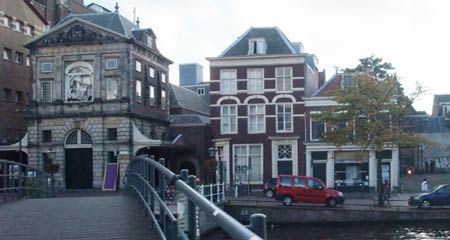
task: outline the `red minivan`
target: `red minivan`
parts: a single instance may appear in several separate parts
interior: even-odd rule
[[[324,183],[319,179],[311,177],[301,176],[283,175],[279,175],[277,179],[276,192],[275,199],[283,202],[283,205],[292,205],[293,202],[297,202],[318,203],[326,204],[327,207],[334,207],[338,204],[343,204],[345,200],[343,193],[332,189],[328,189]]]

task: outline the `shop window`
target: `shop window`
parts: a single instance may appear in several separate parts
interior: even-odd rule
[[[252,144],[250,145],[235,145],[234,148],[235,161],[236,165],[236,169],[235,176],[242,182],[258,183],[262,183],[262,145],[258,144],[259,145]],[[248,175],[247,170],[249,173]]]

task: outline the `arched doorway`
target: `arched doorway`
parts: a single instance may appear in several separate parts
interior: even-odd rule
[[[71,131],[67,136],[65,142],[65,184],[67,189],[87,189],[92,188],[93,182],[93,161],[92,140],[89,134],[82,130],[78,129]]]
[[[186,169],[189,170],[189,175],[196,175],[196,169],[195,165],[191,162],[189,161],[185,161],[181,163],[179,170],[179,173],[182,169]]]

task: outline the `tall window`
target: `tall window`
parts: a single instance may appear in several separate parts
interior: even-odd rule
[[[293,122],[292,124],[293,119],[292,112],[292,104],[290,103],[279,103],[276,105],[277,113],[277,117],[276,115],[277,123],[277,132],[292,132],[293,128]]]
[[[147,43],[148,47],[153,48],[153,38],[151,36],[147,36]]]
[[[165,73],[161,73],[161,82],[165,82],[166,84],[167,80],[166,75]]]
[[[4,48],[3,55],[3,59],[9,61],[11,61],[12,57],[12,50],[7,48]]]
[[[141,72],[141,62],[137,60],[135,61],[136,65],[136,71]]]
[[[52,100],[52,82],[50,81],[41,81],[41,98],[43,102],[51,102]]]
[[[22,21],[16,20],[16,30],[20,32],[25,32],[24,29],[25,31],[24,27],[24,23]]]
[[[248,69],[247,72],[247,87],[248,93],[259,93],[263,92],[264,87],[263,82],[264,74],[263,69]]]
[[[15,94],[15,102],[18,103],[23,103],[24,101],[23,96],[23,92],[19,91],[16,91]]]
[[[5,20],[4,25],[7,27],[11,28],[13,27],[12,23],[13,25],[13,21],[12,17],[6,16],[5,14],[4,22]]]
[[[109,77],[110,78],[106,78],[106,99],[109,100],[117,99],[118,97],[118,80],[117,78]]]
[[[149,88],[149,105],[152,105],[152,107],[155,103],[155,90],[154,86],[150,85]]]
[[[265,105],[261,104],[257,104],[259,105],[249,105],[248,108],[248,132],[251,133],[261,133],[265,132]]]
[[[136,98],[136,101],[141,102],[142,94],[142,87],[141,82],[140,80],[136,80],[136,86],[135,84],[136,90],[135,88],[136,96],[135,94]]]
[[[166,109],[167,107],[167,101],[166,92],[165,90],[161,90],[161,107],[162,109]]]
[[[318,120],[311,116],[310,121],[310,138],[312,141],[316,141],[321,139],[322,138],[325,131],[325,126],[324,122]]]
[[[23,64],[24,60],[24,56],[23,53],[16,51],[16,58],[15,62],[18,64]]]
[[[224,134],[237,133],[237,106],[235,105],[224,105],[222,106],[221,107],[221,133]]]
[[[30,65],[30,57],[28,54],[26,57],[26,66],[29,67]]]
[[[4,88],[3,91],[3,98],[4,100],[8,100],[8,101],[12,100],[12,90],[8,88]]]
[[[117,140],[117,128],[107,128],[107,140]]]
[[[254,144],[250,145],[234,145],[234,149],[235,171],[235,177],[237,182],[244,183],[250,182],[251,183],[261,183],[263,178],[262,169],[262,145],[258,144]],[[249,176],[249,179],[246,177]]]
[[[52,140],[52,131],[50,130],[43,130],[42,133],[42,142],[51,142]]]
[[[237,89],[237,77],[236,70],[234,69],[224,69],[220,71],[220,93],[223,94],[235,94]]]
[[[292,91],[292,68],[290,67],[286,67],[282,68],[276,68],[276,85],[277,91],[281,92]]]
[[[290,144],[279,144],[281,145],[277,145],[277,172],[280,176],[280,174],[285,174],[289,175],[293,174],[293,162],[292,145]]]
[[[151,67],[149,67],[149,76],[152,78],[156,77],[155,76],[155,69]]]
[[[28,34],[33,37],[35,36],[35,30],[34,26],[29,25],[28,28]]]

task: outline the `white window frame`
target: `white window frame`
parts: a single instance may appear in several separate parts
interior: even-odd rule
[[[40,80],[41,96],[41,101],[44,102],[48,103],[52,102],[53,89],[52,88],[52,81],[50,80]],[[48,99],[46,99],[44,91],[44,84],[49,84],[49,94]]]
[[[249,181],[250,184],[262,184],[264,180],[264,148],[263,144],[259,143],[256,143],[252,144],[234,144],[232,145],[233,155],[233,161],[235,165],[236,163],[237,164],[236,156],[238,158],[236,149],[239,147],[245,147],[246,151],[245,155],[239,155],[241,156],[245,156],[245,166],[248,166],[249,164],[250,151],[250,147],[255,146],[260,147],[260,155],[259,153],[260,159],[260,171],[261,175],[259,181]],[[233,176],[235,180],[236,178],[236,172],[235,170],[236,166],[234,165],[233,170]],[[248,181],[242,182],[242,180],[241,179],[241,183],[245,183]]]
[[[147,36],[147,46],[151,48],[153,48],[153,46],[154,42],[153,37],[149,36]]]
[[[249,104],[247,110],[248,116],[247,123],[247,130],[249,134],[253,134],[264,133],[266,132],[266,127],[265,108],[265,104]],[[263,125],[262,124],[262,129],[258,129],[260,122],[259,118],[262,116],[261,120]],[[256,113],[252,114],[251,109],[252,107],[256,107]],[[253,131],[252,130],[252,124],[256,125],[255,129],[257,130]],[[257,117],[255,118],[256,122],[252,122],[253,116]],[[259,110],[263,110],[260,113]]]
[[[142,81],[137,79],[135,81],[135,93],[136,101],[138,102],[142,102]]]
[[[201,95],[205,95],[205,88],[198,88],[197,91],[198,94]]]
[[[251,38],[250,40],[249,38],[248,49],[248,55],[265,54],[266,54],[267,48],[267,46],[265,38]],[[256,52],[254,51],[255,49],[256,51]]]
[[[152,78],[156,77],[155,76],[155,69],[153,67],[149,67],[149,76]]]
[[[237,70],[235,69],[221,69],[220,72],[220,94],[226,95],[227,94],[236,94],[237,90]]]
[[[162,82],[166,83],[167,81],[167,77],[165,73],[161,73],[161,82]]]
[[[161,92],[161,109],[167,109],[167,95],[166,90],[162,89]]]
[[[289,132],[293,132],[294,127],[293,114],[293,104],[289,102],[283,102],[281,103],[276,103],[276,110],[275,114],[276,120],[276,132],[278,133]],[[279,115],[278,108],[281,106],[283,106],[283,113],[280,113],[284,115],[283,117],[284,121],[283,125],[283,129],[281,130],[278,129],[278,122],[279,124],[278,117],[278,113]],[[290,130],[286,130],[286,122],[287,124],[286,118],[287,111],[286,113],[286,105],[289,105],[291,110],[290,115],[291,128]]]
[[[275,68],[275,82],[276,92],[280,93],[287,92],[292,92],[293,86],[293,71],[292,67],[278,67],[280,68]],[[279,90],[280,85],[279,87],[278,79],[282,79],[283,85]],[[290,83],[290,87],[288,90],[286,87],[286,81],[289,81]],[[282,71],[282,73],[280,76],[279,71]],[[290,75],[286,73],[290,71]]]
[[[53,63],[51,62],[41,62],[41,67],[40,69],[41,73],[51,73],[53,70]],[[49,70],[46,70],[45,66],[49,67]]]
[[[149,105],[154,106],[155,104],[155,87],[152,85],[150,85],[149,88]]]
[[[13,21],[12,17],[5,15],[4,18],[4,26],[8,28],[13,28]]]
[[[298,160],[299,162],[298,155],[298,140],[289,140],[281,139],[279,140],[272,140],[271,147],[272,145],[272,177],[276,177],[279,175],[278,170],[278,160],[279,162],[278,153],[278,146],[281,145],[291,145],[292,149],[292,172],[293,176],[298,175]],[[289,160],[283,159],[280,161],[287,161]]]
[[[118,67],[118,59],[116,58],[108,58],[110,59],[106,59],[105,68],[108,70],[117,69]],[[112,62],[112,67],[111,65]]]
[[[140,61],[136,59],[135,62],[136,66],[136,70],[137,72],[141,72],[142,70],[142,65]]]
[[[251,69],[247,69],[247,92],[250,94],[256,94],[263,93],[264,91],[264,69],[262,68],[249,68]],[[256,77],[257,74],[260,73],[260,77]]]
[[[11,61],[12,57],[12,50],[8,48],[4,48],[3,51],[3,59],[9,61]]]
[[[319,141],[320,139],[313,138],[313,128],[312,123],[313,125],[314,116],[312,113],[310,116],[310,141]],[[324,128],[323,133],[325,134],[327,131],[326,127],[326,123],[324,121],[323,124],[323,130]]]
[[[234,104],[228,104],[226,105],[222,105],[220,111],[220,128],[221,134],[237,134],[238,130],[238,105]],[[228,131],[225,131],[224,126],[224,119],[227,118],[228,118],[228,123],[229,127]],[[231,124],[234,119],[235,126],[235,130],[233,132],[231,129]],[[235,114],[230,114],[231,107],[235,109]],[[224,114],[224,109],[227,108],[228,108],[228,114]]]

